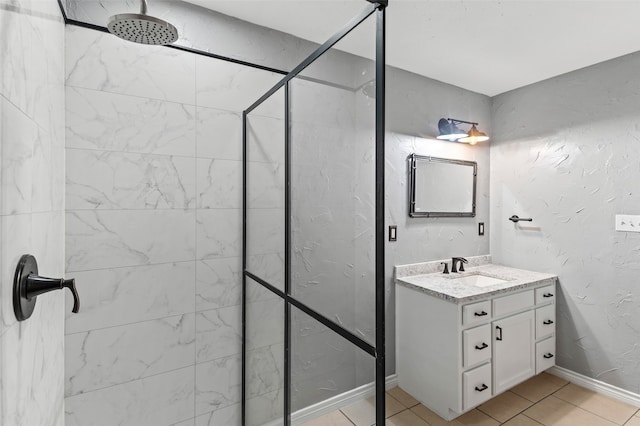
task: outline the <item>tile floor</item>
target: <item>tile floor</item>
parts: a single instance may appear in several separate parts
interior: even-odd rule
[[[485,403],[452,421],[447,422],[418,402],[410,395],[397,386],[386,393],[387,426],[499,426],[612,426],[617,425],[640,426],[640,412],[637,408],[583,388],[546,373],[542,373]],[[375,423],[374,404],[373,398],[369,398],[309,422],[303,426],[370,426]]]

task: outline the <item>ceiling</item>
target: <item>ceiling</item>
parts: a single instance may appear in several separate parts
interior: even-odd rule
[[[552,0],[390,0],[387,12],[387,63],[418,74],[491,96],[610,59],[640,50],[640,0],[615,1]],[[278,30],[319,43],[323,42],[366,6],[365,0],[187,0],[192,3],[257,24]],[[340,48],[352,53],[371,57],[364,51],[370,44],[354,37],[341,43]]]

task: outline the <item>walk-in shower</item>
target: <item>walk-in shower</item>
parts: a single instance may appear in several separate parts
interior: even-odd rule
[[[174,24],[180,31],[179,41],[165,47],[128,43],[113,36],[106,27],[110,16],[138,10],[139,0],[110,2],[67,1],[67,64],[75,64],[67,79],[67,270],[79,279],[85,310],[66,321],[65,409],[67,425],[174,425],[189,424],[271,426],[302,423],[355,401],[368,400],[370,424],[384,419],[384,217],[383,211],[384,130],[384,1],[356,2],[342,17],[345,26],[327,42],[320,45],[185,2],[150,1],[151,13]],[[87,231],[83,224],[98,222]]]

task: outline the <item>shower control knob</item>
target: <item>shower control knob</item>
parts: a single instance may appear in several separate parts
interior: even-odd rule
[[[18,320],[21,321],[28,319],[34,310],[37,296],[53,290],[57,290],[68,288],[71,292],[74,299],[74,305],[71,312],[78,313],[80,302],[74,279],[54,278],[43,277],[38,275],[38,268],[36,258],[28,254],[21,257],[15,272],[14,279],[13,298],[14,312]]]

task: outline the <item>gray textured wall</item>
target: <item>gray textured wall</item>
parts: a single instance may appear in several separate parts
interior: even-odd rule
[[[492,223],[491,246],[494,263],[558,274],[560,285],[558,309],[558,365],[634,392],[640,392],[640,349],[637,344],[640,327],[639,304],[640,234],[615,232],[614,215],[618,213],[640,214],[640,194],[636,188],[640,175],[640,125],[637,118],[640,108],[640,54],[632,54],[500,95],[493,99],[493,139],[491,143],[491,207]],[[533,217],[533,223],[518,227],[506,219],[513,214]]]
[[[387,242],[386,258],[387,294],[387,364],[388,374],[395,372],[395,286],[392,279],[394,265],[445,259],[455,256],[489,255],[489,175],[490,169],[489,144],[470,145],[437,140],[434,136],[438,134],[437,123],[440,118],[449,117],[480,122],[479,128],[491,134],[490,121],[490,98],[486,96],[391,67],[387,75],[386,188],[386,225],[398,225],[398,242]],[[408,213],[408,179],[407,156],[412,153],[447,158],[474,161],[478,162],[477,213],[475,218],[409,218]],[[477,222],[485,222],[485,236],[477,236]]]

